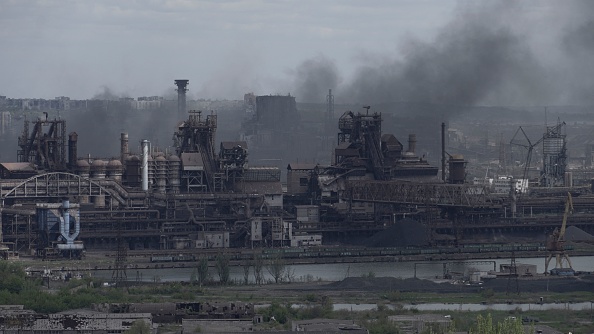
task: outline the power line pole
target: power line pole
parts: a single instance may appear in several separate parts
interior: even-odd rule
[[[123,239],[122,235],[121,226],[122,222],[116,222],[117,226],[117,245],[115,262],[114,269],[112,273],[112,283],[117,287],[127,287],[127,275],[126,270],[127,256],[127,252],[128,248]]]
[[[509,269],[510,271],[508,278],[507,286],[507,290],[506,294],[509,295],[511,290],[512,281],[512,279],[515,284],[516,294],[520,295],[520,290],[516,262],[515,253],[516,252],[512,251],[510,267]]]

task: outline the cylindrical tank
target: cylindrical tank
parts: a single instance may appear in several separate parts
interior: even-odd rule
[[[123,168],[121,163],[120,161],[116,159],[111,159],[107,165],[107,177],[117,181],[120,182],[122,181]]]
[[[103,194],[98,195],[94,196],[94,206],[97,208],[104,208],[105,206],[105,195]]]
[[[141,142],[142,154],[141,172],[142,177],[141,180],[142,190],[144,191],[148,191],[149,176],[148,174],[149,146],[149,141],[147,140],[142,140]]]
[[[168,159],[168,171],[167,175],[168,179],[167,179],[169,191],[177,194],[180,190],[180,170],[181,162],[179,158],[175,155],[170,155]]]
[[[408,145],[409,145],[408,150],[408,152],[413,153],[415,153],[416,147],[416,134],[409,134]]]
[[[164,193],[166,191],[167,181],[167,160],[164,156],[160,155],[155,158],[155,162],[156,172],[155,174],[156,186],[158,190],[159,191]]]
[[[463,184],[465,181],[466,173],[465,168],[466,162],[462,155],[455,154],[451,156],[448,162],[449,164],[449,182],[452,184]]]
[[[69,134],[68,145],[68,167],[73,169],[76,167],[77,159],[77,140],[78,136],[76,132],[73,132]]]
[[[106,162],[100,159],[96,159],[92,162],[91,167],[91,177],[94,178],[101,179],[105,178],[106,172]]]
[[[121,133],[121,139],[120,137],[121,143],[121,150],[120,155],[121,153],[120,160],[123,165],[124,164],[129,155],[129,149],[128,138],[128,134],[126,133]]]
[[[85,178],[89,178],[90,176],[90,166],[87,160],[83,159],[81,159],[77,161],[77,174],[82,177]]]
[[[568,171],[569,172],[565,172],[564,177],[564,183],[565,187],[573,187],[573,177],[572,172]]]

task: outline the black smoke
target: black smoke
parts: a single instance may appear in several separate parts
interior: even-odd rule
[[[594,50],[594,6],[592,2],[574,1],[563,4],[556,2],[546,1],[532,7],[519,1],[496,1],[474,2],[460,2],[451,20],[428,42],[413,38],[400,42],[399,50],[389,54],[374,55],[373,49],[361,55],[354,76],[336,86],[336,102],[369,105],[391,103],[424,103],[440,106],[440,112],[446,117],[457,112],[461,107],[483,105],[520,106],[572,104],[587,105],[594,103],[594,68],[591,64],[592,54]],[[327,80],[329,72],[332,79],[342,77],[333,62],[322,56],[309,60],[297,66],[295,90],[302,101],[317,102],[337,81]],[[547,21],[545,15],[534,27],[528,18],[539,14],[541,7],[552,13],[563,8],[566,14],[553,21]],[[538,41],[546,39],[540,34],[549,34],[547,45],[538,45]]]

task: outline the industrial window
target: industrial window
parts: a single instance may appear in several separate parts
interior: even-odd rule
[[[308,179],[305,177],[303,177],[299,179],[300,186],[307,186],[308,184]]]

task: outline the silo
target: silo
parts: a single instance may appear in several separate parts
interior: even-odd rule
[[[81,159],[77,161],[77,173],[80,177],[89,179],[90,175],[90,166],[87,160]],[[89,203],[89,196],[87,195],[81,195],[83,194],[79,195],[79,203],[81,204],[85,204]]]
[[[92,178],[101,179],[105,178],[106,172],[106,162],[100,159],[95,159],[92,163],[90,168],[91,172],[91,176]]]
[[[573,173],[569,171],[564,173],[564,183],[565,187],[573,187]]]
[[[167,179],[169,191],[173,193],[177,193],[180,192],[180,169],[181,163],[179,158],[175,155],[170,155],[168,161],[168,170],[167,175],[168,179]]]
[[[117,159],[112,159],[107,165],[107,177],[116,181],[120,182],[122,181],[122,177],[123,169],[121,162]]]
[[[90,176],[90,166],[87,160],[81,159],[77,161],[77,174],[81,177],[85,178],[89,178]]]
[[[91,177],[95,179],[104,179],[106,174],[106,162],[100,159],[97,159],[92,162],[91,167]],[[101,193],[92,197],[96,208],[105,208],[105,194]]]

